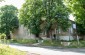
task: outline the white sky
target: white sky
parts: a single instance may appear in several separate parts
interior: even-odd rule
[[[24,2],[24,0],[5,0],[5,2],[3,1],[4,2],[0,2],[0,7],[6,5],[13,5],[19,9],[21,8],[21,7]]]
[[[75,17],[71,14],[69,15],[69,19],[74,21]]]

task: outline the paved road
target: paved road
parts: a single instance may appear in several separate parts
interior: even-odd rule
[[[18,49],[23,51],[27,51],[32,53],[36,53],[42,55],[85,55],[85,49],[50,49],[38,47],[29,47],[16,45],[9,45],[10,47]]]

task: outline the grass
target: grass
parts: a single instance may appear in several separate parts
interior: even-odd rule
[[[14,43],[25,44],[31,44],[36,43],[36,40],[34,39],[14,39],[16,40],[12,40],[9,42]]]
[[[44,40],[44,42],[40,45],[49,46],[53,46],[57,47],[60,46],[58,47],[70,48],[80,48],[85,47],[85,40],[80,40],[79,44],[78,46],[78,42],[76,40],[72,41],[61,41],[59,42],[55,40],[56,41],[48,40]],[[61,42],[68,42],[66,43],[70,42],[70,45],[66,46],[65,47],[62,43],[61,45]]]
[[[76,40],[72,41],[59,41],[59,42],[55,40],[51,41],[53,40],[44,40],[43,43],[39,44],[42,46],[53,46],[58,47],[59,45],[59,47],[72,48],[78,48],[85,47],[85,40],[80,40],[79,46]],[[32,44],[37,43],[35,39],[20,39],[18,40],[17,38],[16,40],[12,40],[9,42],[14,43],[18,43],[23,45],[24,44]],[[65,46],[62,44],[60,43],[63,42],[68,42],[66,43],[70,42],[70,45],[69,46]]]
[[[26,55],[26,52],[20,51],[16,49],[12,48],[11,48],[8,46],[1,44],[0,45],[0,55]]]
[[[24,44],[32,44],[37,43],[35,39],[18,39],[20,40],[17,39],[15,40],[10,40],[11,43],[18,43],[23,45]],[[59,42],[50,40],[44,40],[42,44],[40,45],[45,46],[61,46],[61,44]]]
[[[40,45],[47,46],[61,46],[60,42],[57,42],[55,39],[54,41],[50,40],[44,40],[44,42]]]
[[[78,43],[75,39],[74,41],[69,41],[72,43],[68,46],[64,46],[64,47],[69,48],[84,48],[85,46],[85,40],[80,40],[78,45]]]

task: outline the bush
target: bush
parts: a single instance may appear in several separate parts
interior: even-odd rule
[[[47,46],[61,46],[60,42],[59,42],[56,40],[44,40],[42,44],[40,45]]]
[[[6,35],[3,33],[1,34],[0,35],[0,39],[6,39]]]
[[[21,51],[13,48],[11,48],[8,46],[1,44],[0,45],[0,55],[26,55],[26,52]]]
[[[36,43],[36,40],[34,39],[16,39],[11,41],[12,43],[16,43],[25,44],[32,44]]]

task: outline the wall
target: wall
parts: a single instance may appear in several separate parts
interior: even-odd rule
[[[20,25],[18,31],[17,29],[14,33],[10,34],[14,37],[13,38],[21,39],[19,38],[26,39],[34,39],[36,37],[34,35],[30,33],[30,30],[29,30],[25,27],[22,25]],[[73,30],[71,26],[67,32],[62,32],[61,30],[59,31],[60,35],[59,33],[60,40],[67,40],[68,42],[69,38],[71,40],[75,39],[72,37]],[[41,35],[39,35],[45,39],[46,38],[47,40],[46,35],[46,31],[45,33],[41,33]],[[58,31],[55,30],[51,32],[53,33],[51,34],[54,34]]]
[[[25,27],[23,26],[25,25],[20,25],[18,31],[17,29],[14,33],[10,34],[14,37],[13,38],[21,39],[19,38],[24,39],[34,39],[34,35],[30,33],[28,29]]]

